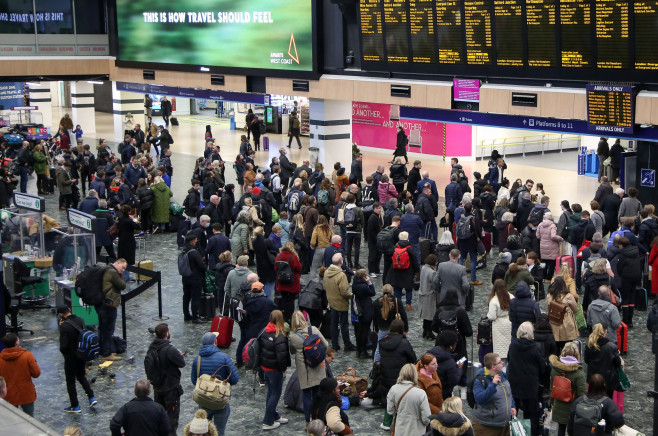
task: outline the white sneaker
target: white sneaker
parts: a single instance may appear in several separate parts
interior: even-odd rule
[[[384,430],[388,431],[392,428],[389,426],[385,426],[382,422],[380,425],[380,428]]]
[[[370,273],[369,276],[371,278],[376,278],[377,276],[378,275],[374,273]]]
[[[264,431],[271,430],[279,428],[281,424],[279,422],[275,421],[272,425],[268,425],[264,424],[262,426],[262,430]]]
[[[288,419],[284,417],[281,417],[275,421],[281,425],[286,424],[290,421]]]

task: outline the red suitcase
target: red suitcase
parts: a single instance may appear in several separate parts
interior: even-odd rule
[[[481,240],[482,240],[484,246],[487,253],[489,253],[492,247],[492,234],[488,232],[484,232],[484,235]]]
[[[565,263],[570,267],[571,271],[571,277],[574,278],[575,267],[574,260],[573,256],[560,256],[556,258],[555,275],[558,275],[560,269],[561,263]]]
[[[230,318],[219,315],[213,318],[211,326],[211,332],[217,332],[218,334],[216,342],[216,346],[225,348],[230,347],[232,340],[232,336],[234,324],[234,320]]]
[[[628,351],[628,329],[627,325],[622,321],[617,331],[617,343],[619,351],[621,355],[625,355]]]

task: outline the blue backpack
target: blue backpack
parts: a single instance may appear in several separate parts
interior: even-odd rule
[[[297,335],[304,338],[303,345],[303,353],[306,366],[314,368],[320,365],[325,361],[327,348],[322,342],[320,336],[312,332],[312,328],[308,326],[308,334],[304,337],[300,334]]]
[[[76,354],[78,358],[84,361],[90,361],[96,359],[100,353],[99,339],[98,335],[83,325],[82,329],[69,320],[69,324],[73,326],[81,335],[76,348]]]

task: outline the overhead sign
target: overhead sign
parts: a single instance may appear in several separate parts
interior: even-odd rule
[[[74,227],[82,230],[91,232],[95,231],[96,218],[92,215],[82,212],[78,210],[69,208],[67,211],[67,215],[69,224]]]
[[[641,186],[644,187],[648,187],[655,188],[655,180],[656,170],[650,169],[641,169]]]
[[[45,198],[33,195],[15,192],[13,197],[14,203],[18,208],[23,209],[29,210],[35,212],[45,212]]]
[[[11,107],[23,105],[25,104],[24,97],[24,82],[0,82],[0,110],[6,110]],[[3,50],[0,50],[4,55],[8,55]]]
[[[264,94],[246,93],[216,90],[186,88],[145,84],[141,84],[122,82],[116,82],[116,89],[120,91],[137,92],[143,94],[152,94],[181,97],[200,99],[235,102],[262,105],[269,105],[269,96]]]

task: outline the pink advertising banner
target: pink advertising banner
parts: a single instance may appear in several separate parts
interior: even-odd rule
[[[472,150],[471,142],[472,136],[471,125],[449,124],[438,122],[403,119],[399,117],[400,111],[398,105],[357,102],[353,102],[352,117],[352,135],[353,141],[362,146],[391,150],[395,150],[398,125],[402,125],[409,140],[407,151],[429,155],[443,156],[445,144],[445,157],[462,157],[471,156]]]

